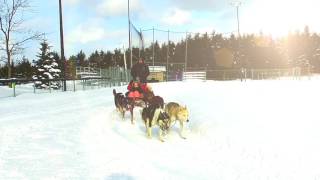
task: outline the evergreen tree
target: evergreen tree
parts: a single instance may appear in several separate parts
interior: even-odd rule
[[[18,63],[16,67],[16,75],[18,75],[22,78],[30,79],[34,73],[35,69],[32,66],[28,59],[24,56],[23,56],[22,60],[19,62]]]
[[[77,57],[73,55],[71,56],[70,56],[66,63],[66,78],[69,79],[76,79],[76,67]]]
[[[48,80],[57,79],[61,77],[61,71],[58,66],[58,64],[55,58],[54,57],[54,53],[50,52],[50,48],[51,48],[45,39],[42,43],[41,41],[40,53],[37,55],[38,59],[36,62],[36,72],[34,76],[33,75],[33,79],[38,80],[35,83],[36,88],[48,88],[50,87],[56,89],[60,88],[61,86],[59,81],[53,81],[49,82]]]
[[[76,55],[77,59],[77,66],[81,66],[84,67],[88,65],[86,61],[86,55],[85,54],[82,50]]]
[[[90,55],[88,59],[89,63],[89,66],[92,67],[98,67],[99,65],[100,60],[101,62],[100,58],[101,60],[99,52],[96,50],[95,52]]]

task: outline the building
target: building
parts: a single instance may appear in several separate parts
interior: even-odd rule
[[[155,82],[161,82],[166,80],[166,67],[164,66],[149,66],[150,75],[147,78],[148,81]]]

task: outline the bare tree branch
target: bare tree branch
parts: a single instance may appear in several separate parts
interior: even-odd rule
[[[27,11],[30,6],[29,4],[29,0],[0,0],[0,37],[4,42],[4,47],[0,47],[0,51],[5,51],[6,58],[8,67],[8,78],[12,77],[11,76],[11,65],[13,61],[12,59],[14,55],[22,53],[25,48],[23,46],[27,41],[39,39],[44,34],[36,33],[28,33],[29,35],[19,40],[14,39],[13,36],[17,34],[17,33],[21,33],[28,32],[26,29],[22,30],[21,27],[25,21],[23,17],[25,11]],[[2,34],[3,38],[1,38]]]

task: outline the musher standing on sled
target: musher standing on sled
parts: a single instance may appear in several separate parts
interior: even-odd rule
[[[127,88],[129,91],[128,93],[127,91],[127,96],[131,98],[138,98],[142,99],[144,94],[148,91],[147,89],[147,85],[146,80],[148,75],[150,74],[148,66],[145,64],[142,58],[140,58],[137,63],[132,66],[131,70],[131,74],[133,79],[129,84]]]
[[[146,82],[147,77],[150,73],[149,71],[149,67],[145,64],[143,59],[141,58],[140,58],[137,63],[132,66],[131,70],[131,74],[134,81],[137,80],[137,76],[139,79],[140,83],[146,83],[147,81]]]

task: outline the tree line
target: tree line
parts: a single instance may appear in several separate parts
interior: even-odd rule
[[[316,33],[310,33],[307,25],[302,33],[298,31],[289,34],[285,37],[275,39],[262,33],[258,35],[252,34],[248,34],[238,37],[233,34],[226,38],[221,34],[215,32],[211,33],[189,35],[187,42],[187,54],[186,52],[186,44],[185,39],[178,42],[165,43],[161,44],[157,41],[139,52],[139,48],[133,47],[133,62],[137,61],[139,56],[143,57],[148,64],[152,65],[154,56],[154,62],[158,65],[166,65],[168,57],[169,66],[180,65],[175,67],[183,71],[185,60],[187,55],[187,69],[194,68],[220,69],[243,68],[279,68],[302,67],[311,67],[315,73],[320,71],[320,36]],[[107,68],[117,66],[124,67],[124,52],[119,49],[115,49],[112,51],[107,51],[97,50],[88,55],[81,50],[76,54],[66,58],[65,69],[67,78],[75,78],[75,67],[84,67]],[[37,73],[36,65],[41,59],[38,55],[38,59],[31,61],[24,57],[19,61],[11,65],[13,75],[26,78],[30,78]],[[61,70],[64,64],[59,56],[57,52],[52,52]],[[8,70],[6,66],[0,68],[0,77],[5,78]],[[127,66],[130,67],[130,51],[126,48],[125,53]],[[41,47],[38,54],[41,54]]]

